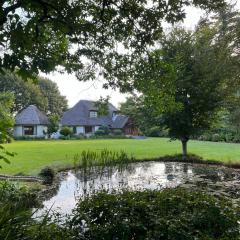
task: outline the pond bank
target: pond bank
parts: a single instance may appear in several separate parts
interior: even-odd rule
[[[86,172],[81,170],[62,172],[58,174],[57,181],[46,190],[40,193],[40,197],[43,202],[44,210],[51,208],[54,210],[59,210],[63,214],[70,213],[75,206],[77,201],[85,196],[95,194],[95,193],[103,190],[108,192],[121,191],[125,189],[130,190],[141,190],[150,189],[161,190],[167,188],[174,188],[180,186],[187,189],[194,189],[203,191],[218,197],[226,197],[236,202],[240,197],[240,170],[217,165],[210,165],[193,163],[144,161],[144,162],[131,163],[124,169],[119,170],[117,167],[109,168],[101,168],[95,167]]]

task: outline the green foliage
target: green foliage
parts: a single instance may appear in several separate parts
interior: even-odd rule
[[[67,231],[64,231],[64,227],[60,227],[57,214],[54,219],[51,219],[47,213],[40,218],[34,221],[33,217],[32,208],[40,206],[35,194],[30,192],[25,188],[16,186],[5,181],[1,181],[0,184],[0,239],[10,240],[14,239],[19,240],[41,240],[39,239],[50,240],[54,239],[58,240],[65,239],[69,239],[69,235]]]
[[[9,141],[10,138],[9,133],[10,129],[12,128],[14,124],[14,120],[12,115],[11,112],[11,107],[12,109],[14,99],[12,94],[8,92],[5,92],[1,93],[0,91],[0,143],[10,142]],[[9,164],[10,162],[8,158],[11,156],[11,158],[14,154],[6,150],[5,149],[4,147],[0,145],[0,159]],[[1,164],[0,166],[1,168]]]
[[[14,98],[12,93],[8,92],[5,92],[1,93],[0,91],[0,143],[6,142],[4,141],[6,140],[9,133],[9,129],[14,126],[14,121],[13,117],[11,113],[11,109],[13,105]]]
[[[100,126],[98,130],[100,130],[104,132],[104,135],[108,135],[110,132],[110,130],[108,126],[104,125],[103,125],[101,126]]]
[[[100,99],[99,100],[95,102],[95,106],[97,109],[98,115],[101,116],[107,116],[109,113],[109,101],[110,97],[108,95],[106,98],[100,97]]]
[[[95,73],[100,69],[106,79],[111,78],[110,84],[113,85],[114,81],[111,77],[113,70],[116,75],[121,75],[121,71],[114,71],[120,67],[124,67],[125,61],[130,59],[129,52],[133,54],[137,54],[144,51],[146,46],[153,45],[155,41],[162,34],[162,20],[172,23],[185,19],[184,8],[189,5],[189,2],[183,1],[140,1],[128,2],[90,1],[86,0],[70,2],[63,0],[56,1],[52,0],[46,1],[32,1],[28,0],[15,2],[11,0],[7,0],[1,5],[0,14],[0,44],[5,54],[2,54],[0,60],[0,69],[6,68],[12,70],[18,69],[18,74],[26,78],[40,72],[48,73],[59,69],[58,66],[69,73],[76,72],[78,79],[96,79]],[[193,0],[191,4],[209,10],[218,9],[226,4],[224,0]],[[126,49],[131,49],[127,54],[120,54],[115,50],[119,43],[122,43]],[[94,64],[91,64],[83,59],[91,60]],[[75,51],[70,51],[74,48]]]
[[[106,149],[104,149],[100,151],[89,151],[91,150],[86,151],[82,151],[81,155],[75,155],[74,158],[74,163],[75,167],[80,167],[86,169],[90,169],[96,165],[106,167],[118,165],[122,166],[134,161],[135,161],[135,157],[131,156],[130,156],[124,151],[123,150],[119,151],[114,151]]]
[[[182,141],[183,151],[183,155],[187,155],[187,142],[193,136],[199,135],[204,130],[209,129],[216,118],[218,112],[222,107],[224,102],[231,92],[229,86],[231,82],[235,82],[235,77],[239,71],[236,67],[238,62],[234,58],[234,48],[229,44],[228,39],[223,36],[218,37],[220,30],[214,25],[209,26],[208,21],[199,23],[195,31],[187,31],[182,28],[175,28],[169,33],[164,36],[159,41],[161,48],[150,52],[145,58],[137,61],[134,78],[136,88],[143,93],[144,97],[145,105],[149,107],[155,115],[159,117],[159,123],[169,129],[169,136],[173,139],[178,139]]]
[[[48,107],[48,101],[41,91],[37,84],[35,83],[30,79],[24,80],[20,77],[13,73],[7,71],[0,75],[0,92],[8,91],[13,93],[14,95],[14,104],[11,108],[11,111],[14,113],[18,112],[23,109],[32,104],[37,106],[40,110],[45,111],[47,111]]]
[[[147,136],[154,137],[160,137],[161,135],[161,128],[159,127],[153,127],[149,129],[147,135]]]
[[[40,171],[39,176],[40,176],[44,179],[44,183],[47,184],[51,184],[53,181],[55,177],[55,173],[54,169],[53,169],[50,167],[45,167]]]
[[[104,125],[102,127],[101,125],[97,131],[95,131],[94,135],[99,136],[104,136],[109,135],[110,131],[109,127]]]
[[[226,240],[237,239],[240,237],[239,230],[239,209],[235,208],[232,203],[226,200],[216,198],[200,192],[191,191],[178,188],[176,189],[168,189],[161,191],[155,191],[147,190],[140,192],[132,192],[126,191],[119,193],[108,194],[104,192],[95,195],[91,197],[87,197],[83,200],[79,202],[73,213],[73,217],[69,224],[73,235],[75,239],[150,239],[194,240],[195,239],[203,240],[207,239],[211,240],[218,239]]]
[[[57,114],[53,114],[51,115],[50,115],[48,119],[49,119],[49,123],[50,123],[48,126],[48,134],[56,133],[58,131],[59,127],[59,118]]]
[[[43,95],[47,100],[48,104],[47,110],[47,114],[51,116],[50,121],[51,119],[55,122],[58,117],[59,119],[62,115],[64,111],[66,111],[68,106],[66,97],[61,95],[61,94],[56,83],[46,78],[38,78],[38,81],[39,87]]]
[[[145,100],[143,96],[139,96],[133,95],[132,96],[127,98],[126,102],[121,103],[120,108],[120,112],[125,115],[130,117],[134,122],[139,129],[143,132],[143,134],[149,135],[149,132],[151,128],[157,127],[162,128],[161,123],[161,116],[157,110],[154,105],[149,105]]]
[[[18,112],[21,110],[32,104],[37,106],[41,110],[45,112],[49,115],[56,115],[59,117],[67,108],[67,101],[65,97],[61,95],[56,84],[49,79],[41,78],[36,78],[34,81],[30,79],[26,79],[24,80],[18,76],[14,73],[10,73],[6,71],[0,75],[0,92],[10,91],[10,92],[14,93],[14,104],[10,110],[14,113]]]
[[[112,134],[116,136],[120,136],[123,135],[123,131],[120,129],[114,129],[112,132]]]
[[[65,137],[70,137],[73,133],[72,129],[66,126],[65,126],[61,128],[60,133],[62,135]]]
[[[106,135],[104,130],[98,129],[94,134],[97,136],[102,136]]]
[[[35,141],[44,140],[47,139],[43,136],[39,137],[40,136],[32,136],[34,137],[30,136],[17,136],[19,137],[14,137],[15,140],[19,140],[30,141]]]

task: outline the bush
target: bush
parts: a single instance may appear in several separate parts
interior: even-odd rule
[[[21,140],[32,141],[45,140],[46,139],[45,136],[38,137],[36,136],[17,136],[19,137],[14,137],[15,140]]]
[[[0,184],[0,239],[11,240],[13,239],[18,240],[43,240],[51,240],[70,239],[70,236],[64,227],[60,227],[58,218],[57,214],[54,219],[50,219],[49,215],[44,215],[36,221],[33,218],[32,207],[38,207],[39,205],[36,195],[30,192],[25,188],[16,186],[5,181],[1,181]]]
[[[218,199],[203,193],[178,188],[176,189],[166,189],[162,191],[153,191],[149,190],[133,192],[126,191],[119,193],[108,194],[104,192],[95,195],[91,197],[87,197],[80,201],[73,212],[73,217],[69,222],[70,228],[75,239],[153,239],[192,240],[196,239],[203,240],[225,239],[226,240],[239,239],[240,235],[239,230],[239,209],[235,208],[232,203],[224,199]]]
[[[39,175],[40,176],[44,179],[44,183],[47,184],[51,184],[53,181],[55,177],[55,172],[52,168],[48,167],[43,168],[40,172]]]
[[[94,134],[97,136],[102,136],[106,135],[104,130],[98,129]]]
[[[147,133],[147,136],[152,137],[160,137],[161,135],[161,129],[158,127],[153,127],[149,129]]]
[[[211,140],[215,142],[217,142],[221,141],[221,136],[220,135],[216,133],[217,134],[213,134],[212,137],[212,139]]]
[[[98,130],[100,130],[104,132],[104,135],[108,135],[110,132],[110,130],[108,126],[104,125],[102,126],[100,126]]]
[[[199,138],[203,141],[212,141],[212,135],[210,133],[206,133],[204,134]]]
[[[123,135],[123,133],[121,129],[115,129],[112,131],[113,135],[118,136]]]
[[[240,135],[238,134],[236,134],[233,139],[233,142],[236,143],[240,143]]]
[[[231,133],[227,133],[225,136],[226,142],[232,142],[234,139],[234,135]]]
[[[64,126],[66,127],[64,127],[60,130],[60,134],[64,136],[65,137],[70,137],[73,133],[72,129],[69,129],[71,128]]]

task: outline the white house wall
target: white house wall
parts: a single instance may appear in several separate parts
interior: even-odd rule
[[[45,136],[46,132],[47,134],[47,126],[38,125],[37,128],[37,135],[38,137],[42,137]]]
[[[96,132],[99,128],[101,126],[94,126],[94,132]]]
[[[84,128],[83,126],[77,126],[76,129],[76,134],[84,134],[85,133]]]
[[[22,126],[15,126],[14,129],[14,135],[15,137],[19,137],[23,135],[23,130]]]

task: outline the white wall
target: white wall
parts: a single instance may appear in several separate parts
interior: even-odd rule
[[[94,126],[94,132],[96,132],[99,128],[101,126]]]
[[[14,136],[17,137],[24,135],[23,134],[23,130],[22,126],[15,126],[14,129]]]
[[[76,132],[77,136],[79,134],[84,134],[85,132],[84,127],[82,126],[77,126],[76,128]]]
[[[36,133],[37,137],[41,137],[45,136],[44,132],[47,133],[47,126],[37,125],[37,132]]]

